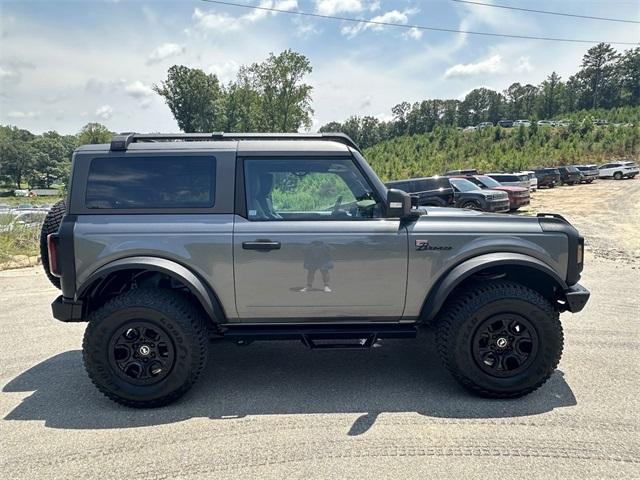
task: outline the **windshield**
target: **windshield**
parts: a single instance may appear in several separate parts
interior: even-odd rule
[[[451,184],[453,185],[455,189],[461,192],[467,192],[471,191],[480,190],[478,186],[467,180],[455,178],[450,180]]]
[[[485,187],[490,188],[501,187],[502,185],[497,181],[487,176],[478,176],[476,177]]]

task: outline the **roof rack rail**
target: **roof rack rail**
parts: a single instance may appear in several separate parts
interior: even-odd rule
[[[222,132],[202,133],[149,134],[140,134],[128,132],[127,133],[115,134],[111,142],[111,151],[126,151],[130,143],[146,142],[169,141],[202,141],[243,140],[322,140],[339,142],[361,152],[357,144],[347,135],[343,133],[242,133],[226,133]]]

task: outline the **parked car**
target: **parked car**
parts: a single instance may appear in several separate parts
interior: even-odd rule
[[[531,126],[531,122],[529,120],[521,119],[519,120],[514,121],[512,126],[515,127],[522,126],[527,127]]]
[[[15,215],[3,213],[3,218],[0,222],[0,233],[4,233],[9,232],[18,227],[24,227],[31,228],[40,227],[45,219],[47,212],[41,211],[23,211]]]
[[[570,185],[579,184],[582,180],[583,176],[581,172],[577,168],[573,166],[561,166],[557,168],[560,174],[560,186],[565,184]]]
[[[0,204],[0,213],[7,213],[11,211],[11,207],[9,205],[5,204]]]
[[[512,120],[506,119],[502,119],[497,122],[499,126],[503,127],[504,128],[509,128],[513,127],[514,121]]]
[[[560,183],[560,174],[557,168],[540,168],[534,170],[537,179],[538,187],[546,187],[551,188],[555,187],[555,185]]]
[[[538,186],[538,181],[534,171],[523,171],[518,173],[524,174],[528,176],[530,181],[530,191],[534,192],[535,191],[537,190]]]
[[[475,184],[483,189],[503,191],[507,193],[509,198],[509,205],[510,211],[515,211],[524,206],[529,205],[530,201],[530,194],[529,189],[520,187],[503,185],[489,176],[483,175],[466,175],[468,176],[456,177],[453,178],[463,178]]]
[[[507,192],[495,190],[482,189],[477,185],[463,178],[452,177],[450,180],[455,192],[456,200],[455,206],[459,208],[463,208],[488,212],[493,212],[504,213],[510,211],[510,204]]]
[[[463,131],[473,131],[477,129],[477,127],[475,126],[468,126],[466,127],[465,127]]]
[[[598,166],[594,164],[590,165],[576,165],[575,167],[581,172],[582,176],[581,182],[590,184],[591,183],[598,178],[599,175]]]
[[[450,176],[471,175],[477,175],[478,171],[475,169],[462,169],[458,170],[452,170],[446,171],[444,175],[446,176]]]
[[[486,175],[492,178],[500,183],[500,184],[508,186],[514,186],[518,187],[525,188],[530,191],[530,185],[531,183],[528,175],[524,174],[506,173],[487,173]]]
[[[620,180],[624,178],[634,178],[640,171],[634,161],[617,161],[601,165],[603,166],[598,167],[598,174],[599,178],[613,178],[617,180]]]
[[[537,121],[537,123],[538,126],[554,126],[557,124],[553,121],[549,120],[541,120]]]
[[[491,127],[493,127],[494,126],[492,122],[482,122],[476,126],[478,127],[476,128],[481,129]]]
[[[571,121],[568,119],[563,119],[556,121],[556,125],[558,126],[567,127],[571,124]]]
[[[386,187],[402,190],[414,197],[418,206],[428,206],[451,207],[455,205],[455,199],[454,190],[449,181],[448,177],[435,176],[435,177],[414,178],[403,180],[391,181],[386,183]]]

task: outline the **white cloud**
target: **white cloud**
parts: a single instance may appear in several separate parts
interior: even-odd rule
[[[360,0],[316,0],[316,10],[319,14],[326,15],[334,15],[338,13],[359,12],[365,9],[363,2]]]
[[[8,81],[12,82],[18,80],[20,76],[18,72],[14,69],[11,68],[7,66],[7,67],[0,66],[0,81]]]
[[[151,64],[160,62],[168,58],[180,55],[185,53],[186,49],[185,45],[181,45],[174,43],[164,43],[152,51],[148,58],[147,62]]]
[[[108,120],[112,117],[114,112],[113,108],[109,105],[106,104],[101,106],[95,111],[95,116],[103,120]]]
[[[411,28],[403,34],[406,38],[410,38],[416,40],[417,40],[421,39],[423,35],[423,31],[417,28]]]
[[[416,10],[410,9],[404,11],[394,10],[388,11],[381,15],[376,16],[370,19],[371,22],[388,23],[403,24],[407,24],[409,16],[417,12]],[[341,33],[351,38],[363,31],[368,29],[376,31],[382,31],[386,26],[373,23],[360,23],[358,24],[345,26],[341,28]]]
[[[533,68],[530,62],[530,58],[527,56],[521,56],[517,61],[515,68],[515,71],[519,73],[527,73],[533,71]]]
[[[39,117],[41,113],[38,111],[29,111],[25,112],[21,111],[12,111],[7,114],[9,118],[18,120],[25,119],[35,118]]]
[[[223,62],[214,64],[207,69],[208,73],[215,74],[219,80],[225,83],[230,81],[235,78],[237,73],[240,68],[240,64],[232,60],[228,60]]]
[[[138,80],[137,80],[125,86],[125,92],[133,98],[140,99],[151,96],[154,92],[151,87]]]
[[[455,65],[446,70],[445,74],[445,78],[462,77],[467,77],[492,73],[496,73],[502,71],[503,65],[501,55],[497,54],[485,60],[480,61],[476,63],[460,64]]]
[[[279,12],[270,12],[265,10],[253,9],[248,13],[237,17],[232,16],[226,13],[219,13],[212,11],[206,12],[196,7],[192,17],[195,22],[196,28],[202,31],[222,32],[237,31],[270,15],[275,16]],[[273,8],[278,10],[289,11],[294,10],[298,7],[297,0],[261,0],[259,6],[265,8]]]

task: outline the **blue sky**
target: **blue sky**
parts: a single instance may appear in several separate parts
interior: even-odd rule
[[[115,131],[178,131],[177,126],[163,100],[150,90],[152,85],[165,79],[168,66],[179,63],[217,74],[224,82],[232,79],[240,65],[263,60],[270,53],[290,48],[308,56],[315,71],[306,79],[313,87],[314,129],[331,120],[343,120],[354,113],[388,119],[392,106],[404,100],[412,102],[428,98],[462,98],[472,88],[483,86],[503,91],[511,82],[538,83],[554,69],[565,79],[576,70],[589,45],[482,37],[382,27],[355,27],[348,23],[220,6],[198,0],[164,1],[110,0],[102,1],[0,1],[0,123],[16,125],[38,132],[54,129],[66,133],[75,133],[88,121],[99,121]],[[467,30],[640,43],[640,25],[550,16],[463,4],[447,0],[235,0],[241,3],[369,19],[377,18],[397,23],[428,25]],[[587,15],[640,20],[639,0],[589,1],[545,1],[501,0],[501,4]]]

